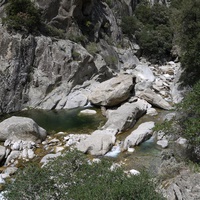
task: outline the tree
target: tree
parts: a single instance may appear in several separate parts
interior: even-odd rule
[[[181,131],[183,136],[188,139],[188,141],[190,145],[189,147],[192,152],[192,159],[199,162],[200,160],[200,100],[200,81],[198,81],[194,86],[192,90],[188,94],[183,101],[179,106],[179,111],[183,114],[180,116],[182,116],[179,120],[179,124],[182,129]]]
[[[144,1],[145,2],[140,3],[136,8],[135,13],[136,18],[140,21],[140,26],[136,32],[135,30],[137,40],[141,48],[143,56],[145,56],[154,62],[163,62],[168,59],[170,58],[171,49],[172,47],[172,40],[173,36],[172,34],[172,30],[170,26],[170,13],[169,8],[163,5],[157,4],[152,5],[154,6],[150,6],[149,3]]]
[[[6,8],[6,15],[7,15],[3,20],[4,23],[7,24],[8,28],[16,30],[21,30],[30,33],[38,31],[41,23],[40,15],[38,10],[35,6],[33,2],[30,0],[9,0],[7,5]]]
[[[177,29],[179,33],[179,45],[181,48],[181,63],[184,70],[184,72],[181,78],[184,84],[193,85],[199,81],[200,77],[200,1],[198,0],[180,0],[182,1],[173,0],[171,5],[175,5],[175,6],[178,11],[174,16],[175,20],[179,23],[176,24],[179,24]]]

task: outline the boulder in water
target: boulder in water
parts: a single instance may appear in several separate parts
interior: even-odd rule
[[[105,130],[97,130],[92,133],[88,138],[82,141],[77,145],[77,149],[85,153],[89,153],[92,155],[103,155],[107,153],[112,147],[114,144],[116,139],[115,135],[117,132],[116,130],[112,129],[107,129]]]
[[[126,151],[129,147],[138,145],[142,142],[150,137],[151,137],[152,133],[152,130],[155,125],[154,122],[150,121],[152,122],[147,122],[143,123],[127,137],[126,138],[124,142],[124,148]]]
[[[103,128],[109,128],[116,129],[119,131],[117,132],[122,132],[131,128],[135,125],[137,119],[143,115],[146,111],[149,106],[149,105],[146,101],[138,99],[136,102],[129,103],[125,103],[115,110],[111,110],[108,114],[108,120],[104,126]]]
[[[92,102],[90,103],[101,106],[114,106],[119,104],[126,100],[131,96],[131,92],[133,88],[134,85],[133,76],[129,75],[120,75],[116,77],[115,77],[101,83],[95,88],[92,90],[89,96],[89,100]]]
[[[47,134],[46,130],[41,127],[34,121],[30,118],[24,117],[18,117],[14,116],[7,119],[0,123],[0,141],[4,141],[8,139],[9,140],[16,141],[20,140],[27,141],[41,142],[42,141],[46,138]]]

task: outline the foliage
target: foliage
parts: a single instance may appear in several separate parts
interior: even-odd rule
[[[106,63],[107,63],[107,65],[111,66],[116,65],[118,61],[116,57],[111,55],[109,56],[107,56],[104,58]]]
[[[128,36],[132,36],[130,35],[135,34],[135,31],[138,30],[139,22],[135,16],[124,16],[122,19],[121,27],[123,32],[124,33],[128,35]]]
[[[42,199],[46,200],[47,199],[58,199],[58,196],[57,187],[55,187],[56,182],[52,179],[50,178],[48,173],[47,173],[41,168],[35,164],[31,164],[27,166],[25,170],[20,169],[17,174],[13,183],[11,181],[6,187],[8,190],[8,194],[6,191],[5,195],[8,200],[20,200],[18,199],[25,200]]]
[[[68,37],[68,39],[77,43],[84,44],[87,42],[87,39],[85,35],[73,34],[69,34]]]
[[[87,45],[86,46],[87,51],[92,55],[93,55],[99,51],[97,44],[93,42],[92,42]]]
[[[171,127],[174,127],[175,120],[174,119],[172,120],[163,120],[165,121],[161,123],[157,123],[155,127],[152,129],[157,132],[162,131],[166,133],[166,134],[171,133],[173,132],[173,128]]]
[[[49,25],[45,25],[43,28],[43,34],[53,37],[61,39],[65,39],[66,36],[65,35],[64,30],[56,28],[56,27]]]
[[[73,60],[77,60],[76,61],[80,60],[81,56],[81,54],[74,49],[73,48],[72,53]]]
[[[170,57],[170,53],[172,46],[172,40],[173,36],[172,34],[172,30],[170,26],[170,13],[169,9],[165,6],[158,4],[151,6],[147,1],[143,1],[137,5],[134,16],[127,16],[123,17],[121,25],[123,33],[129,36],[135,34],[137,40],[140,46],[142,51],[142,55],[156,62],[158,60],[163,61]]]
[[[199,79],[200,81],[200,1],[198,0],[182,0],[180,18],[181,30],[180,28],[181,35],[181,39],[182,55],[181,61],[182,65],[185,70],[185,72],[182,77],[182,80],[187,84],[191,85],[195,84]]]
[[[172,36],[171,31],[167,26],[163,25],[160,25],[155,28],[156,29],[143,28],[137,35],[138,41],[139,39],[141,49],[143,50],[143,54],[149,58],[158,60],[164,61],[164,58],[166,58],[170,57],[170,53],[172,46]]]
[[[6,8],[6,13],[7,17],[4,18],[3,21],[8,27],[9,28],[17,30],[20,30],[28,32],[28,33],[37,31],[39,29],[41,22],[40,15],[38,10],[34,5],[34,3],[30,0],[9,0],[7,5]]]
[[[186,97],[183,102],[179,105],[179,109],[183,114],[181,119],[180,120],[180,124],[182,128],[182,130],[183,136],[187,138],[189,142],[192,146],[195,151],[200,147],[200,100],[200,80],[198,83],[194,85],[193,89]]]
[[[106,4],[111,8],[113,5],[114,1],[112,0],[105,0]]]
[[[144,172],[137,176],[128,176],[124,173],[122,168],[118,168],[112,171],[110,170],[111,162],[103,160],[99,163],[95,163],[89,164],[87,159],[84,154],[74,151],[73,152],[69,152],[64,155],[57,158],[42,168],[30,166],[19,172],[14,182],[9,184],[6,188],[6,197],[10,200],[14,200],[18,199],[22,200],[29,199],[57,199],[61,200],[68,199],[79,200],[77,199],[86,200],[98,200],[106,199],[104,200],[124,199],[129,200],[133,199],[148,200],[157,200],[163,198],[155,192],[155,185],[148,175],[148,174]]]

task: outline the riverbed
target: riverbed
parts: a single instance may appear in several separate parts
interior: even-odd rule
[[[35,110],[33,109],[14,113],[5,115],[0,119],[2,120],[14,115],[32,118],[37,124],[46,129],[51,136],[59,132],[64,132],[68,134],[89,134],[103,126],[106,122],[106,118],[102,114],[100,109],[96,108],[91,108],[98,113],[94,115],[85,115],[79,113],[86,108],[77,108],[79,109],[63,110]],[[116,152],[110,159],[116,162],[122,162],[127,170],[131,169],[135,169],[139,171],[146,170],[154,174],[156,174],[161,161],[161,153],[162,149],[157,145],[154,136],[140,145],[134,148],[136,150],[133,152]],[[158,110],[157,109],[158,115],[154,116],[145,115],[139,119],[133,128],[117,136],[117,140],[123,142],[124,139],[134,130],[142,123],[150,121],[157,123],[162,122],[163,118],[170,111]]]

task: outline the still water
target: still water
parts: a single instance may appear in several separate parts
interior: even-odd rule
[[[37,124],[45,129],[50,133],[55,133],[61,131],[71,133],[90,133],[95,130],[97,129],[104,124],[106,119],[102,115],[100,111],[98,109],[96,115],[86,115],[80,114],[80,111],[84,109],[78,108],[80,109],[64,110],[35,110],[35,109],[24,111],[18,112],[3,116],[0,120],[2,121],[2,120],[12,116],[20,116],[32,118]],[[96,109],[91,108],[94,110]]]
[[[84,133],[89,134],[95,130],[103,126],[106,122],[106,118],[101,113],[100,109],[92,108],[92,109],[97,111],[97,115],[81,115],[80,111],[86,108],[78,108],[80,109],[64,110],[34,110],[36,109],[24,111],[14,113],[7,115],[0,119],[0,121],[9,117],[14,116],[20,116],[32,118],[36,123],[45,129],[51,134],[53,134],[61,131],[69,133],[73,133],[80,134]],[[160,157],[161,149],[156,143],[155,139],[152,138],[147,141],[136,147],[134,153],[126,152],[120,152],[118,148],[115,150],[118,151],[113,153],[117,156],[110,157],[110,159],[118,162],[122,161],[126,166],[127,169],[131,169],[133,168],[140,171],[144,169],[156,174],[160,163]],[[151,116],[145,115],[139,119],[134,127],[130,130],[124,133],[117,136],[117,140],[122,141],[134,130],[138,127],[141,123],[149,121],[153,121],[156,123],[162,121],[163,116],[167,115],[167,111],[159,111],[157,116]]]

